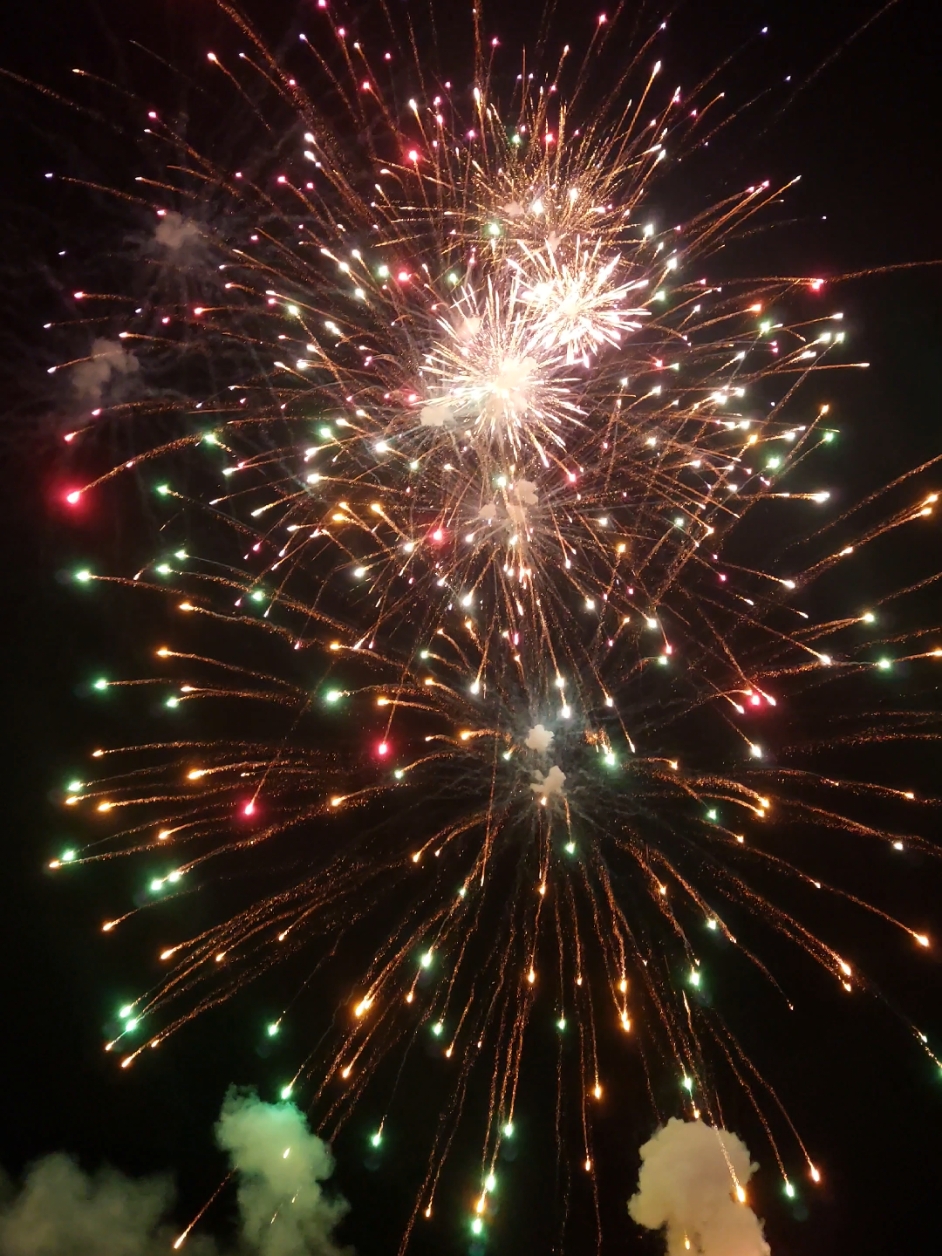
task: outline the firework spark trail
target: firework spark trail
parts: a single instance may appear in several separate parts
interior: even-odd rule
[[[722,937],[779,988],[763,946],[771,934],[790,941],[848,991],[867,985],[830,943],[754,880],[760,868],[792,889],[822,882],[781,848],[783,818],[900,847],[920,840],[904,819],[870,820],[858,805],[874,787],[888,805],[915,797],[789,760],[842,745],[940,737],[932,712],[853,713],[842,688],[851,680],[942,655],[935,625],[883,631],[879,608],[894,599],[906,609],[929,575],[873,605],[811,617],[811,595],[836,566],[901,529],[929,527],[937,500],[923,466],[861,504],[802,530],[796,515],[828,508],[815,468],[836,436],[826,404],[804,400],[820,372],[847,367],[842,320],[816,277],[742,279],[717,273],[712,258],[788,190],[760,181],[668,229],[647,220],[646,205],[666,166],[698,150],[706,108],[659,87],[660,62],[589,111],[583,103],[614,23],[600,22],[581,68],[523,79],[503,115],[488,69],[497,54],[476,15],[477,61],[467,94],[433,78],[415,48],[415,98],[400,110],[392,73],[326,12],[326,29],[302,37],[303,73],[279,65],[240,14],[223,4],[253,54],[209,53],[207,67],[252,113],[268,143],[223,167],[141,102],[153,172],[113,191],[118,203],[147,206],[165,272],[173,256],[186,281],[160,280],[133,318],[128,297],[75,293],[95,337],[90,355],[61,364],[76,393],[103,403],[66,438],[91,469],[70,506],[114,492],[121,474],[158,475],[166,538],[187,532],[193,549],[166,541],[132,578],[82,569],[76,580],[172,592],[186,631],[213,631],[220,648],[160,646],[158,676],[96,681],[96,690],[157,683],[170,711],[223,704],[233,730],[258,707],[284,717],[275,740],[194,735],[105,753],[116,773],[69,789],[65,802],[118,820],[113,830],[51,866],[156,848],[179,862],[150,883],[155,899],[187,890],[202,875],[304,840],[295,878],[220,923],[160,951],[169,975],[130,1007],[112,1043],[126,1066],[204,1009],[262,976],[280,957],[310,952],[315,972],[335,962],[351,987],[328,1048],[308,1055],[290,1086],[312,1079],[316,1109],[335,1133],[388,1058],[430,1035],[456,1067],[407,1232],[433,1200],[478,1070],[488,1072],[472,1232],[483,1232],[498,1152],[512,1134],[529,1033],[542,1015],[579,1037],[578,1067],[559,1067],[555,1122],[564,1131],[572,1092],[577,1135],[559,1134],[558,1157],[576,1140],[599,1212],[591,1129],[613,1036],[643,1053],[647,1085],[657,1058],[673,1060],[685,1112],[721,1116],[718,1085],[704,1059],[709,1041],[755,1108],[790,1185],[759,1091],[778,1098],[700,994],[704,928]],[[102,467],[96,432],[118,421],[134,434],[134,457]],[[184,400],[126,398],[138,375],[194,383]],[[926,946],[923,930],[835,885],[828,889]],[[341,732],[325,750],[324,720],[353,710],[368,741]],[[324,662],[317,691],[293,678],[295,653]],[[840,715],[822,732],[822,688],[839,691]],[[341,961],[366,949],[374,957],[357,979]],[[346,155],[351,133],[366,135],[362,164]],[[248,661],[237,635],[260,629]],[[315,107],[329,85],[337,116]]]

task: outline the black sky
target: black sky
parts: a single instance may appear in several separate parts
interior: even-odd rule
[[[211,1014],[128,1074],[101,1053],[102,1033],[113,1008],[141,985],[140,957],[101,937],[97,925],[135,885],[134,869],[123,865],[55,879],[42,870],[69,830],[50,798],[72,775],[84,776],[90,747],[129,733],[116,714],[80,695],[87,678],[116,658],[134,659],[142,616],[120,599],[80,598],[56,578],[74,557],[120,554],[124,541],[113,521],[76,533],[49,500],[57,478],[37,329],[47,316],[59,249],[79,225],[61,221],[40,174],[58,142],[47,134],[54,112],[33,109],[29,92],[3,88],[0,99],[0,211],[4,219],[0,272],[7,314],[0,335],[0,370],[8,414],[0,439],[3,473],[7,782],[0,902],[0,1036],[5,1086],[0,1108],[0,1165],[15,1174],[38,1155],[61,1148],[76,1152],[89,1168],[106,1159],[132,1174],[168,1169],[177,1173],[185,1205],[198,1205],[218,1180],[220,1162],[211,1149],[211,1126],[229,1082],[256,1083],[269,1096],[302,1047],[289,1039],[267,1058],[245,1023],[265,1020],[265,992]],[[938,83],[939,21],[925,0],[903,0],[847,45],[818,76],[812,72],[860,29],[879,5],[700,1],[677,11],[658,53],[678,83],[689,84],[768,24],[770,31],[722,79],[731,97],[768,84],[770,93],[696,171],[695,193],[705,199],[754,179],[804,176],[782,215],[795,220],[760,245],[770,271],[827,275],[942,257]],[[757,1194],[775,1256],[864,1256],[935,1250],[933,1211],[942,1164],[942,1079],[875,1001],[836,1002],[829,990],[810,988],[794,1037],[770,1026],[761,1060],[826,1172],[826,1183],[801,1219],[784,1207],[773,1173]],[[832,385],[843,434],[839,478],[851,495],[940,450],[941,268],[925,267],[849,283],[839,299],[855,348],[873,367]],[[138,13],[130,4],[48,1],[0,11],[0,65],[67,90],[69,66],[121,62],[123,40],[140,38],[198,63],[205,50],[209,0],[163,0]],[[339,1183],[354,1205],[348,1235],[362,1256],[395,1251],[390,1221],[408,1187],[392,1162],[367,1170],[352,1138],[340,1151]],[[868,951],[866,920],[856,919],[860,962],[873,962],[895,1002],[942,1041],[942,972],[932,960]],[[889,870],[874,864],[871,883],[937,926],[942,876],[928,865]],[[641,1106],[610,1120],[604,1142],[624,1163],[624,1198],[630,1193],[638,1146],[652,1130]],[[528,30],[530,5],[494,6],[494,27],[511,46]],[[290,23],[296,5],[253,1],[245,7],[275,40]],[[623,1222],[604,1252],[654,1251]],[[459,1229],[443,1226],[420,1251],[464,1251]],[[556,25],[561,34],[583,23],[584,6],[562,0]],[[538,1194],[552,1189],[533,1169],[520,1168],[520,1188]],[[938,778],[938,757],[912,763],[912,773]],[[510,1253],[524,1237],[510,1228],[493,1250]],[[765,1168],[768,1150],[754,1149]]]

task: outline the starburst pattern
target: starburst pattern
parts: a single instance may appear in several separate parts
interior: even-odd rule
[[[842,832],[887,848],[927,844],[897,812],[914,794],[840,773],[828,761],[840,748],[937,737],[936,715],[859,696],[880,674],[942,656],[942,636],[918,618],[923,580],[852,607],[834,570],[864,549],[929,526],[937,498],[920,467],[852,510],[830,511],[830,407],[815,390],[823,371],[854,368],[827,285],[809,276],[740,279],[723,271],[716,253],[788,190],[759,182],[675,225],[649,221],[646,208],[663,170],[708,138],[717,104],[663,91],[645,46],[609,98],[591,101],[591,78],[613,24],[599,21],[580,69],[570,71],[567,45],[551,73],[524,77],[503,103],[490,75],[496,53],[477,18],[475,71],[465,92],[414,64],[415,98],[400,107],[388,65],[324,11],[324,29],[302,36],[297,65],[278,62],[238,14],[221,4],[250,48],[234,59],[210,52],[209,65],[269,139],[225,165],[143,105],[153,176],[138,176],[134,203],[152,219],[160,272],[132,318],[115,296],[76,293],[110,348],[60,369],[92,367],[102,406],[68,440],[100,458],[95,432],[118,422],[134,434],[134,457],[90,476],[68,496],[76,510],[106,497],[129,471],[151,482],[168,512],[158,553],[131,577],[87,568],[76,579],[172,590],[180,616],[179,643],[156,648],[164,670],[139,680],[100,680],[97,689],[153,683],[181,728],[164,741],[95,752],[106,775],[70,786],[65,803],[100,813],[109,832],[53,865],[135,851],[154,868],[153,897],[183,892],[235,863],[254,867],[265,888],[238,912],[161,950],[168,976],[127,1008],[114,1048],[126,1066],[204,1008],[266,974],[281,958],[307,957],[311,983],[335,962],[347,989],[335,1037],[300,1063],[291,1087],[306,1086],[325,1130],[338,1129],[391,1055],[405,1059],[421,1036],[436,1038],[453,1074],[412,1216],[430,1215],[441,1169],[461,1121],[480,1139],[481,1183],[470,1224],[482,1232],[501,1145],[513,1136],[518,1090],[537,1023],[576,1038],[557,1080],[571,1112],[559,1152],[594,1176],[592,1111],[618,1053],[676,1071],[678,1102],[691,1115],[717,1113],[720,1069],[752,1099],[793,1194],[775,1126],[798,1139],[776,1095],[704,992],[711,934],[726,939],[778,989],[764,950],[775,934],[792,942],[850,993],[868,982],[793,906],[807,887],[850,900],[926,948],[928,936],[817,876],[788,852],[791,831]],[[881,603],[912,610],[912,628],[884,629]],[[222,708],[230,736],[200,731],[207,707]],[[466,1103],[470,1077],[487,1076],[487,1110]],[[109,398],[111,380],[153,386]],[[373,956],[355,977],[343,956]],[[336,109],[316,105],[329,86]]]

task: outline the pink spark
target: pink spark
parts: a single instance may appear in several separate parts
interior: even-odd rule
[[[65,499],[69,505],[77,505],[81,498],[81,490],[72,490],[66,494]]]
[[[244,816],[251,816],[255,813],[256,807],[254,800],[250,800],[244,804],[242,811]]]
[[[383,741],[377,747],[377,754],[382,757],[387,755],[389,751],[389,747],[387,742]]]

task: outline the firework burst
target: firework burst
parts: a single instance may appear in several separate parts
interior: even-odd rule
[[[477,16],[474,74],[460,92],[414,59],[415,99],[399,102],[387,58],[353,39],[327,8],[287,68],[226,4],[248,53],[209,53],[207,71],[251,111],[270,142],[224,164],[141,103],[153,174],[114,191],[152,221],[152,246],[182,279],[145,283],[147,297],[76,293],[103,348],[58,369],[92,367],[102,406],[69,439],[95,452],[102,424],[124,424],[136,441],[133,457],[90,474],[69,502],[104,499],[128,470],[150,481],[168,510],[158,553],[129,576],[83,569],[76,579],[171,591],[182,622],[153,676],[96,686],[154,684],[184,730],[163,742],[95,752],[107,774],[70,788],[65,802],[110,828],[53,866],[135,852],[157,867],[152,896],[175,894],[235,863],[289,871],[242,910],[160,950],[168,975],[132,1005],[109,1047],[128,1065],[195,1015],[291,956],[309,964],[308,985],[338,961],[347,985],[333,1038],[301,1061],[287,1091],[305,1092],[328,1133],[341,1126],[388,1061],[430,1036],[454,1070],[411,1217],[431,1214],[442,1167],[461,1122],[479,1139],[481,1181],[468,1224],[482,1232],[500,1149],[514,1134],[519,1086],[541,1021],[576,1040],[557,1077],[570,1111],[557,1152],[594,1178],[593,1111],[619,1052],[676,1073],[679,1110],[717,1120],[720,1069],[749,1095],[768,1134],[786,1185],[795,1139],[813,1180],[820,1178],[776,1096],[703,991],[709,935],[722,936],[779,988],[763,952],[771,934],[788,939],[850,992],[867,982],[792,906],[796,885],[851,899],[925,948],[922,930],[823,882],[789,855],[789,828],[845,832],[889,847],[922,842],[905,823],[871,821],[869,804],[914,805],[910,793],[842,776],[826,762],[837,746],[937,737],[931,712],[870,708],[851,694],[863,677],[942,655],[932,623],[883,634],[880,605],[842,607],[827,583],[836,564],[897,530],[925,528],[937,499],[918,468],[854,510],[831,513],[817,470],[837,432],[814,388],[821,371],[864,366],[847,359],[841,315],[813,276],[741,280],[717,270],[716,252],[787,190],[761,181],[669,228],[646,217],[661,172],[707,139],[718,103],[663,91],[646,46],[601,106],[589,87],[612,23],[599,22],[577,70],[565,46],[551,73],[520,77],[503,104],[491,74],[496,53]],[[134,377],[175,386],[108,399],[109,381]],[[202,734],[197,709],[221,705],[231,736]],[[484,1109],[468,1101],[470,1077],[486,1077]],[[915,605],[918,583],[882,600]],[[353,978],[344,954],[373,957]]]

